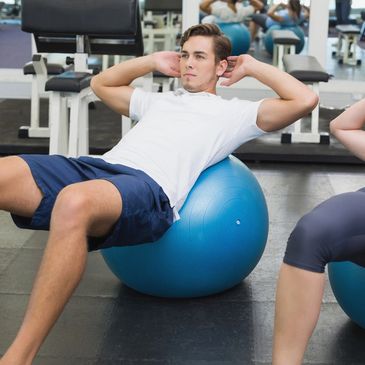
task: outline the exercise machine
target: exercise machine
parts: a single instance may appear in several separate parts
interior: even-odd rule
[[[90,81],[92,77],[92,72],[88,67],[87,61],[90,54],[126,55],[137,56],[143,55],[143,44],[139,11],[139,5],[137,0],[120,1],[116,0],[105,0],[101,3],[96,3],[91,0],[74,0],[71,7],[68,0],[55,0],[51,2],[46,0],[23,0],[22,23],[22,30],[33,34],[38,52],[75,54],[72,61],[74,67],[73,71],[67,71],[51,78],[45,84],[45,91],[50,91],[50,118],[49,122],[50,144],[49,153],[76,156],[88,154],[88,104],[96,99],[90,88]]]

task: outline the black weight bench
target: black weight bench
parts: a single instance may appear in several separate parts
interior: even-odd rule
[[[50,141],[50,154],[60,154],[73,157],[88,154],[88,104],[96,99],[89,85],[92,75],[87,63],[89,54],[112,55],[128,55],[139,56],[143,55],[143,43],[139,13],[139,5],[138,0],[104,0],[100,2],[80,0],[72,0],[72,7],[69,0],[22,0],[22,30],[33,34],[38,52],[74,54],[74,70],[62,73],[48,80],[45,85],[45,90],[50,92],[50,111],[49,115]]]
[[[303,55],[284,55],[283,60],[284,70],[292,76],[306,84],[310,85],[313,91],[319,96],[319,82],[328,82],[330,75],[324,70],[315,57]],[[294,132],[286,132],[282,133],[281,140],[282,143],[302,142],[311,143],[329,144],[330,141],[328,133],[319,133],[319,105],[317,105],[311,114],[311,132],[303,132],[301,129],[301,119],[294,123]]]
[[[295,54],[295,49],[296,45],[300,43],[300,39],[293,31],[289,30],[272,30],[272,37],[274,46],[273,51],[273,65],[278,67],[279,69],[283,70],[283,63],[282,59],[285,54]]]

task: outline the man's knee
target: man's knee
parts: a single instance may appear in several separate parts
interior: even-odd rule
[[[300,219],[290,235],[285,253],[284,260],[285,263],[308,270],[316,272],[324,272],[325,265],[330,261],[331,252],[328,246],[328,240],[331,229],[332,231],[331,222],[326,220],[321,220],[313,214],[309,213]]]
[[[77,185],[79,184],[72,184],[62,189],[58,195],[52,212],[51,226],[56,224],[64,229],[68,228],[69,229],[86,229],[91,211],[92,198],[85,193]]]

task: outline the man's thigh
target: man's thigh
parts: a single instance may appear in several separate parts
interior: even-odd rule
[[[15,156],[6,157],[0,158],[0,209],[4,210],[27,217],[31,217],[39,205],[42,198],[42,194],[35,181],[28,165],[22,158]]]

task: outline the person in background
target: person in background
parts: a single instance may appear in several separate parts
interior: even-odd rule
[[[252,40],[256,38],[257,33],[260,27],[261,27],[264,33],[273,25],[291,26],[299,25],[309,18],[309,8],[301,4],[299,0],[289,0],[287,4],[283,3],[277,3],[270,7],[266,14],[254,14],[251,21],[249,26]]]
[[[351,10],[352,0],[336,0],[335,6],[337,22],[337,25],[343,25],[350,24],[350,18],[349,20]]]
[[[259,0],[250,0],[250,5],[244,6],[241,1],[235,0],[220,1],[220,0],[203,0],[200,4],[200,10],[207,15],[200,21],[203,23],[220,23],[243,22],[247,17],[264,8],[263,2]]]

